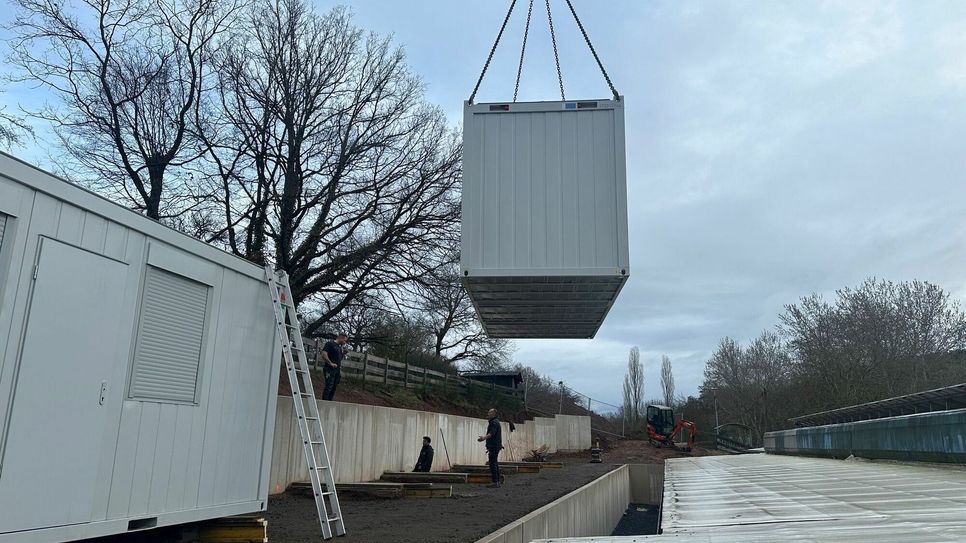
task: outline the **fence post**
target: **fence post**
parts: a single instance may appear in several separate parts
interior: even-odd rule
[[[404,386],[405,388],[409,388],[409,376],[410,368],[408,362],[405,363],[404,376]]]
[[[389,365],[389,360],[388,358],[384,358],[384,378],[383,383],[386,385],[390,384],[389,383],[388,379]]]
[[[363,382],[365,383],[367,379],[368,367],[368,353],[364,353],[363,362]]]
[[[444,371],[444,387],[443,385],[444,395],[447,391],[448,393],[448,373],[445,373]]]

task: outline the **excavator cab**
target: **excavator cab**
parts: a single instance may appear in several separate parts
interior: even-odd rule
[[[696,433],[696,427],[693,422],[682,420],[675,423],[672,408],[661,405],[648,405],[646,411],[648,440],[657,447],[669,447],[687,452],[692,450]],[[688,440],[686,444],[679,444],[675,442],[675,437],[683,430],[688,430]]]
[[[646,411],[647,422],[654,430],[657,434],[668,435],[673,431],[674,423],[673,410],[669,407],[661,405],[648,405]]]

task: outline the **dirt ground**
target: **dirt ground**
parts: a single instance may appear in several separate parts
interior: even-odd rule
[[[482,485],[453,485],[454,497],[447,499],[418,499],[372,500],[343,497],[342,502],[349,536],[337,540],[344,543],[380,542],[409,543],[472,542],[589,482],[622,464],[629,463],[663,463],[665,459],[686,456],[690,454],[652,446],[645,440],[601,440],[604,464],[588,464],[589,452],[554,456],[553,460],[566,463],[563,469],[546,469],[537,474],[519,474],[507,476],[507,485],[499,489],[489,489]],[[297,494],[271,496],[265,516],[268,520],[269,540],[273,543],[297,543],[320,540],[320,530],[312,498]],[[179,530],[173,529],[138,533],[88,541],[100,543],[172,543],[181,540]],[[630,533],[650,533],[654,519],[651,510],[638,512],[632,505],[633,511],[618,530],[625,529]],[[701,456],[719,453],[698,447],[691,455]]]
[[[544,469],[538,474],[522,474],[508,475],[506,485],[498,489],[491,489],[481,485],[453,485],[453,499],[406,499],[384,500],[341,499],[348,535],[337,540],[341,543],[376,543],[380,542],[409,543],[472,542],[616,468],[614,463],[591,464],[586,461],[587,455],[575,458],[554,458],[567,464],[562,469]],[[270,498],[267,514],[269,539],[272,543],[298,543],[319,540],[320,531],[313,500],[299,495],[284,494]]]
[[[666,459],[696,456],[705,456],[723,454],[719,451],[696,446],[692,452],[687,453],[668,448],[660,448],[653,446],[646,440],[618,440],[605,442],[601,441],[603,461],[619,464],[649,464],[658,463],[663,464]]]

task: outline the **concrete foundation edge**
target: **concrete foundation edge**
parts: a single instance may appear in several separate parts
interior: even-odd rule
[[[631,467],[623,465],[586,485],[538,509],[477,541],[476,543],[528,543],[533,540],[557,537],[580,537],[609,535],[620,521],[631,499]]]

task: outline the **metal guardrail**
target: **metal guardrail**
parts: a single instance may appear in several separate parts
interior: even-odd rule
[[[735,454],[743,454],[748,452],[750,447],[745,443],[719,435],[715,436],[716,448],[728,452]]]
[[[409,388],[439,387],[445,390],[449,389],[464,391],[469,389],[486,390],[516,398],[522,397],[522,390],[465,378],[460,376],[437,371],[415,365],[395,361],[366,353],[348,352],[342,363],[342,372],[345,377],[360,379],[364,382],[378,383]],[[316,339],[304,338],[307,354],[311,365],[316,366],[321,347]]]

